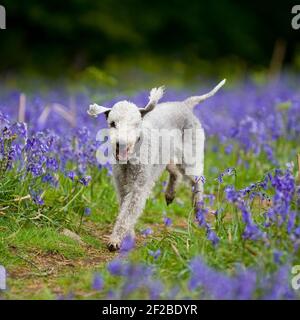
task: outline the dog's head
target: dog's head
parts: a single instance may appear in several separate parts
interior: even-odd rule
[[[126,101],[121,101],[117,103],[111,108],[107,108],[94,104],[89,106],[88,114],[95,117],[103,113],[105,114],[109,127],[110,139],[115,158],[119,161],[124,161],[128,160],[130,156],[134,154],[135,148],[141,137],[141,130],[143,118],[145,115],[154,109],[156,105],[163,95],[164,91],[163,86],[158,88],[153,88],[150,92],[149,101],[145,108],[139,108],[133,103]]]

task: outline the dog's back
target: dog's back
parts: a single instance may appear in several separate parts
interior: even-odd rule
[[[185,102],[164,102],[166,103],[161,103],[157,105],[155,109],[144,117],[143,126],[147,128],[160,129],[176,129],[183,130],[186,126],[188,124],[192,122],[197,122],[200,126],[200,121],[193,115],[193,110],[189,108]]]

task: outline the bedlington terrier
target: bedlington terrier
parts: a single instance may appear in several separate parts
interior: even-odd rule
[[[169,179],[165,194],[165,198],[168,205],[174,200],[176,188],[180,177],[183,176],[192,185],[193,195],[192,204],[197,211],[197,204],[201,203],[203,194],[203,184],[200,178],[203,174],[204,160],[204,148],[205,134],[200,122],[193,113],[193,108],[201,102],[214,95],[225,84],[225,79],[208,93],[200,96],[193,96],[183,101],[158,103],[164,93],[164,87],[153,88],[150,93],[148,104],[143,108],[139,108],[133,103],[126,101],[120,101],[111,108],[107,108],[94,104],[89,107],[88,114],[95,117],[104,112],[108,123],[108,129],[113,158],[112,170],[120,208],[118,217],[107,245],[110,251],[118,250],[125,236],[134,236],[134,227],[145,206],[146,201],[149,196],[154,185],[165,169],[169,172]],[[162,161],[161,155],[167,149],[157,137],[162,135],[162,139],[171,132],[175,132],[173,143],[172,152],[168,152],[167,161]]]

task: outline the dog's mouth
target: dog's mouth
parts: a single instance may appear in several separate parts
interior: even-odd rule
[[[139,137],[136,142],[135,144],[123,144],[116,143],[115,156],[116,160],[119,161],[127,161],[139,148],[141,144],[142,139]]]
[[[119,161],[124,161],[128,160],[129,150],[130,152],[130,146],[124,145],[125,146],[120,146],[118,142],[116,145],[116,160]]]

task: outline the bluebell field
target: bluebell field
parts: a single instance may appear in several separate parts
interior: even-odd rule
[[[273,272],[265,272],[261,266],[246,267],[238,261],[234,270],[229,274],[208,265],[202,255],[195,256],[189,263],[189,277],[186,282],[187,289],[183,296],[177,286],[166,286],[163,279],[157,277],[155,264],[132,262],[127,257],[135,247],[134,239],[125,239],[119,256],[107,264],[107,272],[112,276],[122,280],[122,285],[115,289],[107,288],[106,298],[121,299],[138,290],[145,290],[151,299],[167,298],[234,299],[299,299],[299,292],[291,287],[291,267],[296,263],[299,256],[300,234],[300,182],[297,177],[297,153],[300,153],[300,88],[296,79],[286,76],[282,80],[258,86],[250,81],[245,81],[233,87],[229,85],[215,96],[196,108],[195,113],[201,121],[207,136],[206,153],[236,154],[236,163],[246,168],[259,157],[265,157],[265,166],[256,170],[265,174],[248,185],[226,184],[227,176],[240,177],[235,167],[224,168],[218,163],[214,164],[217,183],[224,192],[223,204],[213,213],[217,216],[227,203],[239,213],[242,221],[242,233],[241,246],[250,241],[256,241],[265,246],[273,248],[276,268]],[[20,92],[0,91],[0,181],[11,169],[20,172],[20,181],[30,174],[32,179],[41,179],[48,188],[57,188],[60,182],[57,172],[74,182],[86,187],[93,181],[89,169],[93,167],[103,169],[97,162],[95,154],[100,144],[95,140],[98,129],[106,126],[104,118],[91,119],[86,113],[89,103],[94,102],[108,106],[122,98],[127,98],[143,107],[146,103],[149,96],[147,91],[137,93],[130,96],[119,95],[106,102],[107,93],[90,94],[86,93],[72,94],[72,100],[65,90],[61,89],[41,95],[37,93],[27,94],[25,105],[20,104]],[[204,207],[198,211],[195,223],[204,230],[207,238],[216,249],[224,239],[208,218],[210,201],[216,203],[215,195],[208,196]],[[190,90],[176,91],[169,89],[162,101],[181,100],[192,94]],[[44,201],[42,197],[43,189],[37,189],[31,182],[30,194],[35,205],[42,206]],[[96,273],[92,285],[93,290],[102,291],[106,284],[101,273]],[[252,204],[259,201],[269,202],[258,219],[253,213]],[[154,261],[160,257],[161,249],[149,252]],[[211,86],[207,84],[192,93],[206,92]],[[277,249],[276,244],[284,240],[286,251]],[[151,230],[144,230],[144,237],[151,237]],[[204,184],[213,177],[201,177]],[[168,217],[165,224],[170,226],[172,222]],[[111,173],[107,163],[107,175]],[[86,215],[91,214],[87,207]],[[21,118],[24,122],[16,121]]]

